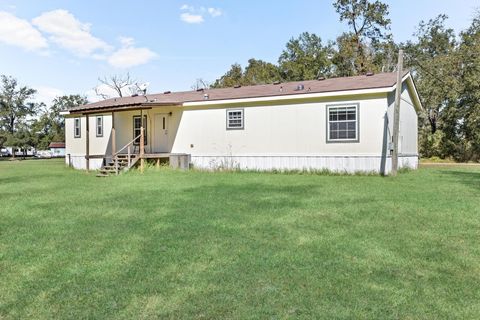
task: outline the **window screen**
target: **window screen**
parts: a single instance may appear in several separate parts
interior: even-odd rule
[[[227,129],[243,129],[244,127],[244,110],[242,109],[238,109],[236,110],[227,110]]]
[[[341,140],[349,141],[350,140],[357,140],[358,132],[358,106],[354,105],[352,106],[342,106],[328,107],[328,140],[332,141]]]

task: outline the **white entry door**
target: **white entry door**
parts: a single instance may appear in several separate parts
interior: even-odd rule
[[[168,114],[155,114],[154,119],[154,152],[169,152],[168,147],[168,121],[169,117]]]

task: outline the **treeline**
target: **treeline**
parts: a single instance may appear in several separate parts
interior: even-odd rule
[[[54,99],[50,108],[40,101],[40,103],[32,102],[37,90],[24,86],[20,86],[15,78],[4,75],[0,75],[0,148],[4,146],[9,146],[25,150],[33,147],[39,150],[46,150],[51,141],[64,141],[65,137],[64,126],[64,119],[60,112],[75,106],[81,105],[87,103],[86,98],[79,95],[73,95],[61,96]]]
[[[390,72],[395,71],[399,48],[405,51],[405,67],[412,71],[425,111],[420,115],[419,128],[419,142],[421,157],[453,158],[458,161],[480,161],[480,13],[476,14],[468,28],[458,33],[446,26],[447,16],[441,15],[419,23],[411,41],[404,43],[396,43],[390,31],[389,6],[379,1],[357,0],[339,0],[333,3],[340,20],[348,25],[348,29],[333,41],[323,42],[320,36],[306,32],[288,41],[275,64],[252,58],[244,69],[239,63],[233,64],[229,70],[212,84],[213,88],[272,83],[276,81],[293,81],[310,80],[322,77],[336,77],[360,75],[370,72]]]

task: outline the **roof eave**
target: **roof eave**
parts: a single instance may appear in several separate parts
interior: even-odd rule
[[[289,94],[270,96],[265,96],[242,98],[212,100],[194,101],[183,102],[183,107],[190,107],[210,105],[231,104],[239,103],[262,102],[275,100],[276,101],[294,100],[301,99],[324,98],[346,96],[379,94],[391,92],[392,87],[388,86],[375,88],[350,90],[334,91],[315,93]]]
[[[87,114],[107,112],[115,112],[128,111],[144,109],[151,109],[152,107],[167,106],[181,106],[181,103],[173,103],[149,102],[147,103],[141,103],[124,105],[112,106],[101,106],[94,108],[77,108],[74,110],[70,110],[67,114]]]

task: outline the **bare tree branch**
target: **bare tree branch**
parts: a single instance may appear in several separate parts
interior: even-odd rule
[[[131,78],[129,72],[125,75],[113,75],[109,77],[105,76],[102,78],[98,78],[98,81],[109,88],[113,89],[116,93],[118,97],[123,97],[122,89],[130,87],[135,84],[135,80]],[[107,99],[111,97],[109,95],[101,92],[98,86],[94,89],[97,96],[101,97],[103,99]]]
[[[210,88],[210,83],[209,83],[205,80],[201,78],[197,78],[194,84],[192,84],[191,89],[193,90],[197,90],[206,89]]]

